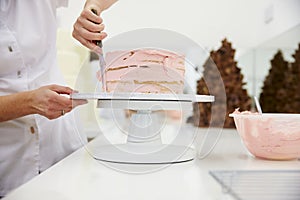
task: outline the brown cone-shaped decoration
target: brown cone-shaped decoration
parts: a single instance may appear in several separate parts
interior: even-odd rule
[[[288,88],[285,89],[286,82],[286,78],[290,72],[289,73],[288,63],[284,59],[281,51],[279,50],[271,61],[271,67],[267,76],[264,81],[264,84],[262,88],[262,92],[260,95],[260,102],[263,112],[268,113],[276,113],[287,112],[283,110],[285,110],[286,98],[288,95]]]
[[[294,61],[292,64],[291,71],[290,69],[291,73],[288,78],[289,78],[290,82],[290,85],[285,86],[287,87],[291,87],[289,96],[287,98],[291,97],[290,98],[290,100],[289,104],[290,108],[290,113],[300,113],[300,42],[298,45],[298,48],[293,56],[295,60]]]
[[[243,81],[243,76],[239,67],[237,67],[237,63],[234,59],[235,51],[232,47],[230,43],[225,38],[222,42],[221,48],[216,51],[212,51],[210,54],[210,57],[204,65],[203,77],[197,82],[197,94],[204,95],[211,95],[215,96],[216,100],[214,103],[198,103],[194,104],[194,115],[193,117],[195,126],[204,127],[210,126],[215,127],[234,128],[235,126],[233,119],[228,115],[231,113],[237,108],[240,108],[240,110],[250,110],[251,106],[251,99],[246,90],[242,87],[246,84]],[[223,81],[225,88],[226,97],[223,100],[218,98],[218,95],[224,92],[223,84],[214,84],[219,81]],[[214,71],[212,65],[216,65],[221,76],[222,80],[216,80],[220,79]],[[220,115],[214,115],[212,118],[212,113],[226,113],[226,116]],[[205,81],[209,81],[212,86],[209,90]]]

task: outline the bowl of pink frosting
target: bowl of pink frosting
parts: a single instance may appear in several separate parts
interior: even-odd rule
[[[265,159],[280,160],[288,160],[300,158],[300,114],[286,114],[280,113],[276,114],[266,113],[262,114],[249,112],[250,111],[239,112],[238,109],[230,115],[234,120],[237,130],[239,134],[242,139],[243,143],[247,149],[253,156]]]

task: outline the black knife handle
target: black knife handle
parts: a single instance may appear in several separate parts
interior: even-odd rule
[[[102,48],[103,47],[102,42],[102,40],[94,40],[96,41],[92,41],[99,47]],[[95,14],[98,15],[97,12],[97,10],[93,9],[90,10]]]

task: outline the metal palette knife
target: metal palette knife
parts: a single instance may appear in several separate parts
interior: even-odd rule
[[[104,74],[105,72],[106,64],[103,53],[103,48],[102,50],[103,45],[101,40],[94,41],[95,44],[99,47],[100,47],[100,51],[98,52],[99,60],[99,64],[101,75],[102,88],[104,92],[106,91],[105,88],[106,88],[105,85],[105,78]],[[96,10],[95,9],[91,9],[91,10],[94,14],[98,15]]]

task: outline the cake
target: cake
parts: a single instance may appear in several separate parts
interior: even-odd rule
[[[184,56],[169,51],[152,49],[140,49],[140,50],[108,52],[105,57],[106,65],[104,77],[105,81],[105,92],[124,92],[147,93],[177,93],[175,94],[183,93],[185,67],[184,62]],[[98,71],[98,78],[101,82],[101,73]]]

